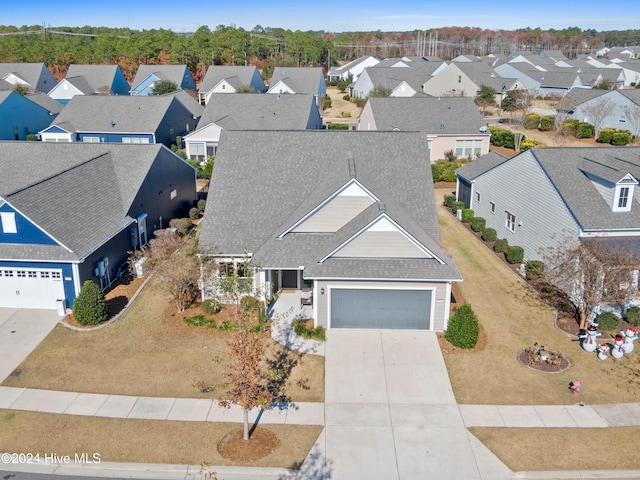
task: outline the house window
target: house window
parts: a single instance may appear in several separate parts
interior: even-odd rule
[[[150,142],[148,138],[136,137],[122,137],[122,143],[129,144],[149,144]]]
[[[17,271],[17,276],[18,278],[22,278],[26,277],[26,272],[24,271]]]
[[[458,76],[458,83],[461,83],[461,76]]]
[[[506,228],[513,232],[515,231],[516,221],[516,216],[509,212],[506,212]]]
[[[17,233],[17,228],[15,220],[15,212],[0,212],[0,221],[2,225],[2,232],[6,234]]]
[[[60,280],[61,278],[61,273],[59,272],[52,272],[51,275],[52,279],[55,279]]]
[[[205,150],[206,148],[205,143],[190,143],[190,158],[193,159],[204,160],[205,156]]]
[[[619,119],[619,123],[623,123],[623,124],[627,122],[626,119]]]
[[[177,194],[177,189],[176,191],[175,189],[170,192],[170,199],[172,199],[176,198]]]
[[[138,225],[138,245],[141,247],[147,245],[147,235],[146,220],[147,214],[143,214],[138,217],[137,221]]]
[[[481,195],[479,192],[476,192],[476,200],[479,204],[480,203]]]
[[[5,270],[4,272],[4,276],[7,277],[13,277],[13,271],[11,270]]]
[[[626,186],[624,187],[617,187],[616,191],[616,195],[615,206],[614,211],[626,211],[630,210],[630,187]]]
[[[100,143],[100,137],[88,136],[84,137],[83,137],[82,141],[85,143]]]
[[[482,149],[482,140],[474,140],[474,148],[473,146],[474,151],[473,152],[475,156],[477,156],[481,155]]]
[[[49,272],[47,272],[41,271],[40,274],[40,278],[48,278],[50,277]]]
[[[456,140],[456,150],[455,152],[456,156],[462,156],[464,147],[464,141],[462,140]]]
[[[491,213],[495,214],[496,208],[496,204],[494,202],[490,202],[490,209]]]
[[[28,271],[28,277],[31,278],[37,278],[37,272],[35,271]]]

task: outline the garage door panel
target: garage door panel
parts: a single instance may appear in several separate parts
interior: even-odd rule
[[[431,300],[432,292],[428,290],[393,290],[371,289],[331,289],[331,328],[416,329],[430,329]]]
[[[0,307],[17,308],[35,308],[52,309],[56,308],[56,300],[64,297],[64,287],[60,269],[41,269],[0,267]]]

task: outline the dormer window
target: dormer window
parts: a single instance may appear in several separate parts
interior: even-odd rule
[[[613,211],[619,212],[624,211],[631,211],[631,201],[633,194],[633,185],[628,185],[624,186],[620,185],[617,185],[616,188],[614,200]]]

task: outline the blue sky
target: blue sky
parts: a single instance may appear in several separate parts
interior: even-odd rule
[[[180,32],[193,31],[204,24],[214,30],[217,25],[234,25],[250,30],[257,25],[295,30],[324,30],[330,32],[375,30],[390,31],[404,31],[452,26],[465,26],[511,30],[528,27],[543,29],[573,27],[602,30],[640,29],[640,2],[636,0],[620,0],[610,3],[599,0],[539,0],[535,1],[501,0],[453,0],[447,1],[385,0],[330,0],[317,2],[300,0],[199,1],[193,0],[154,0],[94,2],[70,0],[63,3],[46,0],[33,0],[25,4],[7,0],[0,10],[0,25],[11,25],[92,26],[127,27],[138,30],[160,28],[169,29]]]

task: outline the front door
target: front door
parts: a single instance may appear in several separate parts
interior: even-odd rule
[[[298,270],[282,270],[281,274],[282,282],[282,286],[281,284],[282,289],[298,289]]]

